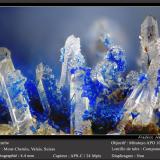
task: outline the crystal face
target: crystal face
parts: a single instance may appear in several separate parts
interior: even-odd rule
[[[60,82],[60,86],[63,87],[64,84],[67,83],[69,84],[70,82],[70,75],[69,71],[70,72],[72,68],[74,68],[82,66],[85,62],[85,60],[82,54],[81,55],[80,42],[80,38],[76,38],[76,37],[72,35],[68,37],[65,43],[64,49],[63,47],[61,50],[61,54],[60,61],[62,62],[62,66]]]
[[[44,111],[48,113],[49,115],[50,110],[50,106],[48,101],[44,87],[45,75],[45,73],[48,77],[49,75],[49,74],[53,71],[43,65],[41,62],[37,67],[36,70],[36,76],[37,84],[37,88],[39,95]]]
[[[141,25],[140,36],[140,47],[139,70],[129,70],[127,64],[127,52],[120,46],[115,43],[110,34],[106,33],[106,29],[98,31],[101,27],[96,27],[96,31],[98,36],[95,47],[100,57],[95,65],[91,67],[89,66],[81,48],[80,38],[72,35],[67,38],[64,45],[60,50],[61,73],[59,79],[54,72],[56,69],[42,63],[38,64],[35,70],[35,78],[24,77],[22,72],[14,67],[11,56],[11,52],[6,48],[0,48],[0,126],[8,128],[6,134],[29,135],[62,135],[69,134],[74,135],[97,134],[117,135],[119,134],[144,133],[151,134],[151,126],[154,133],[159,134],[160,120],[160,39],[158,29],[158,22],[153,16],[147,16]]]
[[[29,134],[31,133],[29,127],[29,125],[32,125],[32,119],[28,103],[28,98],[27,93],[25,89],[24,84],[26,80],[26,78],[22,76],[21,72],[19,70],[15,70],[11,59],[10,56],[10,52],[5,48],[1,48],[0,51],[1,58],[0,65],[1,67],[0,72],[1,74],[0,78],[1,82],[1,97],[3,97],[5,101],[9,111],[13,126],[17,128],[16,133],[19,134]]]

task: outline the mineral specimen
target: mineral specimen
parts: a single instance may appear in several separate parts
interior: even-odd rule
[[[69,36],[66,41],[64,46],[61,50],[60,60],[62,64],[60,79],[58,81],[53,73],[53,69],[41,62],[36,69],[36,80],[24,78],[20,70],[15,69],[11,58],[11,54],[9,50],[5,48],[0,48],[0,127],[4,132],[1,131],[0,134],[21,134],[26,135],[31,134],[36,135],[75,134],[73,135],[94,134],[130,134],[137,133],[160,134],[160,44],[160,40],[158,30],[158,24],[155,18],[151,16],[147,16],[141,26],[140,42],[141,46],[140,61],[140,71],[127,71],[127,63],[126,52],[119,46],[115,44],[110,35],[103,30],[98,33],[100,37],[97,37],[98,42],[96,48],[101,56],[94,67],[88,67],[84,57],[81,52],[80,38],[73,35]],[[7,114],[9,112],[9,118]]]

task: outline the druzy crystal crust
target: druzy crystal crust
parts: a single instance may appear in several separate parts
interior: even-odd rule
[[[102,56],[94,67],[89,67],[81,50],[80,38],[73,35],[69,36],[60,51],[61,74],[59,80],[54,74],[54,70],[49,66],[42,63],[38,64],[35,70],[35,78],[31,79],[24,77],[20,70],[15,69],[11,58],[11,54],[9,50],[5,48],[0,48],[0,128],[4,128],[5,132],[0,131],[0,134],[35,135],[58,135],[71,134],[75,135],[96,134],[113,134],[154,133],[159,134],[160,120],[160,40],[158,30],[158,24],[156,19],[151,16],[147,16],[141,26],[141,32],[139,37],[141,49],[139,61],[139,70],[127,70],[127,53],[122,47],[116,44],[109,34],[101,30],[98,38],[99,53]]]

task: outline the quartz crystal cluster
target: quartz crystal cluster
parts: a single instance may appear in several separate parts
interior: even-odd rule
[[[9,50],[5,48],[0,48],[0,134],[35,135],[52,135],[71,134],[75,135],[96,134],[111,134],[154,133],[159,134],[160,120],[160,40],[158,30],[158,24],[155,18],[151,16],[147,16],[141,26],[140,41],[141,51],[139,61],[139,70],[133,71],[128,71],[127,68],[126,52],[122,47],[117,45],[108,33],[104,32],[99,35],[98,46],[104,48],[98,50],[103,52],[101,58],[94,67],[89,67],[86,62],[81,50],[80,38],[73,35],[69,36],[60,52],[60,61],[62,65],[60,79],[57,79],[54,74],[54,69],[42,63],[38,64],[35,71],[35,80],[24,77],[20,70],[15,69],[11,58],[11,54]]]
[[[144,21],[141,26],[141,34],[139,38],[140,38],[141,48],[141,58],[142,62],[141,65],[141,72],[139,75],[138,80],[138,84],[135,85],[132,92],[125,102],[124,107],[126,111],[124,114],[124,118],[123,119],[120,123],[122,131],[129,119],[132,126],[138,126],[143,127],[148,126],[152,124],[156,127],[157,124],[158,126],[159,118],[159,85],[160,61],[159,63],[160,57],[160,52],[159,47],[160,43],[158,30],[158,26],[157,22],[155,18],[151,16],[148,16]]]

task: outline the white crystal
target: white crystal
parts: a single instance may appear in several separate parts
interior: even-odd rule
[[[0,72],[4,77],[10,72],[14,71],[15,69],[11,59],[11,55],[10,51],[6,48],[0,48]]]
[[[85,60],[82,54],[81,55],[80,43],[80,39],[78,36],[76,39],[76,37],[72,35],[67,38],[64,48],[62,50],[62,56],[64,57],[61,57],[62,63],[62,68],[60,80],[60,87],[69,86],[70,90],[70,94],[71,106],[72,106],[71,111],[70,124],[71,132],[74,134],[82,134],[84,129],[82,116],[84,112],[88,105],[88,102],[86,98],[82,97],[81,98],[82,90],[81,88],[83,80],[82,75],[83,74],[82,71],[78,71],[74,74],[71,74],[70,70],[74,68],[83,67],[85,64]]]
[[[50,107],[47,97],[44,86],[43,82],[44,76],[44,75],[49,73],[53,71],[48,67],[46,67],[41,63],[37,66],[36,70],[36,74],[37,88],[39,95],[44,111],[48,112],[49,115],[50,111]]]
[[[148,68],[150,64],[151,59],[155,57],[157,53],[157,51],[156,42],[159,37],[158,26],[157,20],[153,17],[151,16],[147,16],[141,26],[140,45],[141,43],[141,63],[143,68],[141,68],[145,71],[147,71]]]
[[[82,66],[85,62],[83,55],[81,53],[80,44],[80,40],[79,36],[77,39],[75,36],[72,35],[68,37],[66,41],[65,45],[63,49],[63,53],[62,53],[64,57],[63,58],[61,73],[60,82],[60,87],[63,87],[65,85],[69,85],[70,81],[70,69],[74,67],[74,68]]]
[[[82,90],[83,78],[82,74],[83,75],[82,71],[78,71],[73,75],[71,77],[70,94],[70,97],[72,97],[71,105],[73,106],[73,113],[71,113],[71,130],[74,131],[74,134],[83,134],[84,129],[88,127],[84,125],[84,122],[82,117],[84,113],[84,111],[88,109],[88,104],[89,102],[87,98],[81,96],[82,94]]]
[[[1,74],[0,78],[1,82],[1,86],[3,94],[2,94],[4,97],[7,103],[12,121],[13,126],[17,127],[17,134],[30,134],[30,125],[32,125],[32,119],[28,103],[26,98],[28,98],[23,95],[23,91],[25,92],[24,84],[26,79],[24,78],[19,70],[15,70],[15,69],[10,56],[11,54],[9,50],[5,48],[0,48],[0,74]],[[12,97],[13,93],[13,89],[15,84],[16,84],[18,88],[14,88],[18,90],[19,88],[19,92],[15,94],[16,96],[17,97]],[[15,103],[17,103],[21,105],[21,106],[18,110],[16,107]]]
[[[126,83],[125,81],[126,84],[131,86],[131,90],[132,89],[138,84],[138,74],[139,76],[138,72],[134,71],[131,71],[127,74],[126,79]]]

